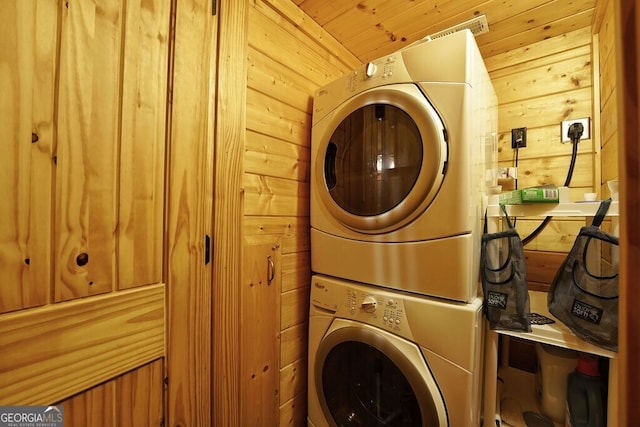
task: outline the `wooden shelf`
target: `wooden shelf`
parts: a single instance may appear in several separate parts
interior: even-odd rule
[[[530,301],[530,312],[540,314],[553,319],[555,323],[543,325],[531,325],[532,332],[494,331],[500,334],[507,335],[516,337],[531,341],[543,343],[597,355],[609,358],[617,358],[617,353],[602,348],[589,343],[574,335],[572,331],[559,320],[549,313],[547,306],[547,292],[529,291]]]

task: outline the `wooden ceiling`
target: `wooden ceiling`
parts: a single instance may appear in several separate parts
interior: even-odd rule
[[[489,32],[475,37],[484,58],[592,25],[600,14],[596,5],[599,0],[292,0],[364,63],[393,52],[415,41],[455,25],[484,14],[488,20]]]

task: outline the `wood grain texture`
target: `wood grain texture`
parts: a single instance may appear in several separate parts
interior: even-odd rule
[[[222,0],[218,3],[220,7],[219,28],[220,34],[224,34],[224,42],[219,45],[217,69],[218,92],[216,101],[217,121],[215,151],[216,166],[214,174],[214,228],[216,232],[213,241],[214,260],[213,265],[213,299],[215,306],[213,312],[213,391],[212,424],[218,426],[239,425],[242,405],[240,393],[240,347],[238,336],[240,329],[240,291],[238,285],[242,279],[242,228],[243,206],[242,191],[243,157],[246,134],[248,16],[250,7],[247,1]]]
[[[279,235],[246,236],[243,247],[243,268],[240,294],[241,304],[240,352],[241,356],[240,377],[240,390],[242,406],[239,425],[255,427],[277,425],[279,394],[279,356],[278,346],[280,331],[280,301],[281,271],[282,265]]]
[[[116,417],[115,427],[161,426],[164,422],[163,392],[164,388],[164,359],[159,359],[115,379],[116,387],[115,399]]]
[[[164,284],[159,284],[116,293],[7,314],[0,318],[0,348],[15,350],[10,352],[4,351],[0,366],[0,405],[25,405],[59,401],[160,357],[164,355],[165,334],[164,313]]]
[[[168,346],[167,373],[169,378],[167,399],[168,426],[212,426],[211,413],[214,402],[212,395],[212,310],[212,262],[205,266],[205,234],[215,240],[212,223],[214,118],[215,80],[218,21],[212,14],[210,1],[203,0],[183,1],[172,2],[174,32],[173,59],[171,71],[171,95],[168,151],[170,155],[167,167],[166,260],[168,315]],[[216,372],[226,372],[222,368]]]
[[[123,289],[162,281],[164,185],[165,146],[169,41],[169,22],[170,2],[163,0],[145,1],[137,0],[126,2],[124,30],[126,35],[123,48],[122,107],[119,158],[118,229],[118,288]]]
[[[355,0],[331,1],[315,0],[300,1],[300,7],[318,22],[339,41],[363,62],[387,55],[429,35],[482,15],[486,15],[490,32],[478,36],[477,40],[483,56],[487,57],[520,48],[525,49],[532,44],[582,28],[591,31],[596,0],[581,0],[568,2],[561,0],[472,0],[463,2],[432,0],[409,2],[402,0],[379,0],[363,2]]]
[[[0,158],[0,192],[3,196],[3,201],[0,205],[0,275],[3,279],[3,284],[0,288],[0,313],[47,304],[50,298],[51,238],[52,192],[54,132],[55,72],[57,56],[58,11],[56,1],[47,0],[40,2],[14,2],[7,4],[0,11],[0,17],[5,24],[0,28],[0,80],[4,93],[0,100],[0,138],[4,141],[3,154]]]
[[[618,116],[620,148],[619,155],[621,212],[620,217],[620,244],[621,248],[620,261],[620,350],[619,367],[620,375],[618,393],[619,402],[618,413],[620,426],[633,426],[640,418],[640,405],[636,402],[640,392],[640,368],[636,360],[640,352],[640,312],[637,308],[640,301],[640,291],[637,285],[637,279],[640,275],[640,229],[638,225],[638,212],[640,212],[640,149],[636,141],[640,130],[640,8],[635,0],[612,0],[614,7],[615,43],[617,64],[616,69],[618,84],[616,90],[619,105]]]
[[[163,359],[159,359],[120,376],[103,384],[98,385],[70,398],[56,404],[63,406],[65,427],[135,427],[144,426],[153,427],[162,425],[163,419],[163,408],[162,404],[163,388]]]

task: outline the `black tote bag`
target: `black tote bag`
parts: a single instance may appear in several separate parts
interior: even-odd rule
[[[600,347],[617,352],[618,348],[618,274],[614,265],[607,271],[600,259],[603,254],[616,253],[618,246],[618,238],[601,230],[600,225],[612,200],[605,200],[601,204],[591,225],[582,227],[568,255],[556,274],[548,295],[548,310],[577,335],[584,340]],[[590,250],[597,250],[598,264],[589,265],[588,256]]]

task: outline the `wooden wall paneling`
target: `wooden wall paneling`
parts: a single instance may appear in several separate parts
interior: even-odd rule
[[[302,111],[283,103],[279,100],[272,97],[256,91],[250,88],[247,92],[247,129],[257,132],[263,133],[277,138],[304,146],[308,146],[310,141],[309,134],[311,120],[311,116],[306,112]]]
[[[244,178],[245,194],[245,215],[252,215],[295,216],[305,216],[309,214],[309,191],[308,186],[303,186],[296,181],[287,180],[278,178],[261,175],[245,174]]]
[[[0,405],[32,405],[61,400],[160,357],[164,356],[164,284],[159,284],[39,308],[11,313],[0,317],[0,348],[5,349],[0,364]]]
[[[525,255],[527,271],[528,290],[544,291],[548,291],[559,268],[566,258],[567,253],[563,252],[557,252],[537,251],[525,250]]]
[[[120,139],[118,226],[117,232],[118,248],[118,288],[123,289],[162,281],[163,252],[164,170],[169,40],[169,26],[170,2],[159,0],[148,2],[138,0],[126,2],[123,73],[122,84],[122,113]]]
[[[224,35],[225,42],[220,44],[218,52],[217,74],[218,90],[216,101],[217,123],[215,136],[214,213],[213,265],[214,269],[213,292],[214,307],[213,316],[213,413],[212,424],[218,426],[239,425],[240,413],[243,404],[240,400],[240,347],[237,333],[240,329],[240,294],[239,285],[242,279],[242,229],[243,207],[242,183],[243,175],[243,157],[246,136],[247,72],[248,17],[250,5],[245,1],[221,0],[219,4],[219,33]]]
[[[309,287],[305,286],[282,293],[281,299],[280,326],[283,329],[305,322],[309,313]]]
[[[64,409],[64,423],[65,427],[114,427],[121,425],[116,423],[116,416],[115,409],[116,401],[115,397],[116,391],[116,386],[114,381],[109,381],[77,395],[61,403]]]
[[[571,152],[562,156],[520,159],[518,165],[518,184],[519,188],[523,188],[548,184],[563,185],[566,179],[571,157]],[[592,191],[593,185],[593,153],[577,154],[575,166],[570,185],[571,190],[581,187],[585,193]],[[512,161],[502,161],[498,163],[502,167],[512,166]],[[582,141],[578,144],[581,144],[589,141]]]
[[[282,404],[292,399],[296,396],[302,394],[306,394],[307,380],[307,359],[299,359],[292,363],[281,367],[280,372],[280,402]]]
[[[586,87],[567,92],[551,94],[499,105],[499,131],[506,131],[516,127],[538,127],[556,123],[559,129],[561,121],[573,118],[589,117],[592,113],[591,106],[591,87]],[[559,136],[556,143],[560,143]],[[500,93],[498,99],[500,103]]]
[[[3,284],[0,288],[0,313],[46,304],[50,300],[51,238],[52,188],[54,133],[55,70],[58,52],[57,40],[58,22],[57,2],[50,0],[38,2],[13,2],[0,9],[0,15],[4,24],[0,30],[0,80],[4,93],[0,100],[0,138],[5,142],[0,160],[0,192],[3,196],[3,202],[0,206],[0,216],[2,223],[0,230],[0,275],[3,279]]]
[[[305,392],[304,394],[298,394],[280,406],[280,413],[279,426],[283,427],[286,426],[290,426],[294,427],[307,425],[307,396]]]
[[[243,249],[243,278],[240,292],[241,306],[240,352],[241,356],[240,379],[240,400],[243,405],[240,417],[240,426],[276,426],[279,397],[279,353],[277,344],[280,333],[280,281],[282,265],[279,236],[262,235],[246,237]]]
[[[310,161],[309,163],[310,152],[308,146],[303,146],[249,130],[247,133],[246,151],[244,157],[244,164],[245,172],[254,174],[278,177],[298,181],[303,181],[308,182],[310,171]]]
[[[638,212],[640,212],[640,180],[638,171],[640,170],[640,151],[636,136],[640,133],[640,110],[638,109],[640,97],[640,8],[635,0],[614,0],[614,14],[616,58],[616,92],[618,107],[618,128],[620,145],[619,156],[621,210],[620,215],[620,294],[619,367],[618,408],[619,426],[633,426],[640,417],[640,406],[636,403],[640,392],[640,368],[637,363],[640,352],[640,312],[637,308],[640,297],[640,292],[637,285],[637,278],[640,274],[640,229],[638,225]]]
[[[590,48],[591,33],[590,28],[586,27],[574,31],[541,41],[519,48],[491,56],[483,56],[484,62],[491,76],[503,69],[508,73],[519,70],[519,67],[528,68],[532,65],[537,65],[539,61],[548,62],[546,58],[558,54],[563,56],[570,52],[585,53],[579,50],[586,46]]]
[[[56,404],[63,406],[65,426],[72,427],[119,427],[158,426],[163,425],[163,409],[162,405],[163,387],[163,359],[159,359],[109,381],[91,388],[85,391]]]
[[[56,219],[54,227],[55,237],[55,300],[60,301],[108,292],[113,289],[115,272],[116,184],[118,171],[117,156],[119,138],[118,134],[120,111],[123,21],[123,3],[118,0],[110,0],[101,3],[99,7],[89,1],[66,2],[62,10],[58,112],[58,129],[56,161]]]
[[[482,43],[480,50],[483,56],[489,56],[505,52],[515,45],[524,47],[537,41],[540,41],[565,34],[567,28],[578,29],[590,26],[593,15],[593,9],[588,9],[580,12],[568,15],[561,19],[556,20],[553,25],[546,24],[541,26],[536,26],[526,31],[519,32],[514,35],[500,39],[496,39],[496,41],[488,43]],[[525,15],[524,20],[528,19]],[[558,5],[559,1],[554,4]],[[567,5],[570,3],[562,3]]]
[[[284,253],[285,249],[283,246],[282,290],[281,291],[286,292],[303,287],[308,287],[311,281],[310,258],[310,251],[306,250],[302,252],[298,252]]]
[[[297,37],[303,38],[305,34],[292,35],[284,25],[280,26],[275,24],[271,19],[256,8],[251,8],[249,18],[250,18],[249,45],[269,56],[272,60],[284,65],[298,73],[304,76],[318,87],[331,81],[343,74],[345,66],[331,54],[319,46],[310,46],[302,43]]]
[[[163,397],[164,383],[164,357],[114,379],[116,386],[115,396],[116,427],[162,426],[166,424],[164,417]]]
[[[312,103],[312,97],[308,94],[312,85],[306,77],[292,72],[284,65],[278,62],[273,61],[268,55],[250,46],[248,50],[248,86],[267,95],[277,93],[280,100],[285,103],[301,111],[311,111]]]
[[[491,80],[496,92],[500,94],[500,104],[538,97],[542,93],[550,93],[567,92],[584,87],[591,87],[591,55],[589,51],[566,59],[567,54],[562,55],[566,58],[553,56],[553,62],[542,64],[536,67],[530,67],[525,70],[521,69],[516,73],[500,76],[493,75]],[[581,53],[586,49],[580,49]]]
[[[308,325],[306,321],[304,324],[299,324],[281,331],[280,361],[282,366],[290,364],[302,358],[306,358],[308,341]]]
[[[353,69],[361,65],[361,61],[354,56],[352,52],[347,49],[323,28],[317,25],[317,21],[312,18],[298,7],[293,6],[292,2],[288,0],[262,0],[262,2],[256,2],[257,8],[264,12],[263,4],[269,6],[275,13],[275,22],[286,28],[297,41],[305,44],[318,52],[326,51],[329,55],[328,62],[333,63],[335,59],[341,68]],[[286,23],[290,25],[283,25]]]
[[[181,0],[172,2],[173,35],[171,71],[168,138],[166,238],[166,267],[168,312],[167,323],[168,354],[167,363],[168,388],[167,399],[168,425],[201,427],[215,425],[212,421],[212,407],[217,402],[223,407],[227,397],[231,399],[233,394],[219,393],[217,398],[212,397],[212,346],[220,343],[212,343],[212,287],[213,263],[217,264],[219,271],[226,271],[225,263],[219,264],[215,259],[225,256],[226,248],[217,242],[212,261],[205,265],[205,236],[209,235],[215,243],[212,223],[214,142],[217,138],[214,131],[216,84],[217,38],[220,14],[213,17],[210,0]],[[218,372],[222,377],[234,378],[220,366]],[[223,240],[226,230],[224,226],[216,229]],[[235,282],[217,281],[220,288]],[[219,354],[224,355],[226,349],[218,347]],[[220,313],[224,311],[224,305],[219,306]],[[221,324],[226,325],[222,316]]]

